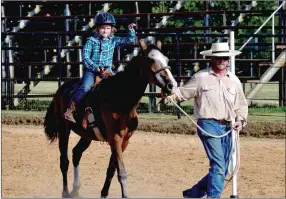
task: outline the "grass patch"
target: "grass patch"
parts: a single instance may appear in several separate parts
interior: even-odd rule
[[[138,130],[150,132],[150,131],[162,133],[177,134],[189,134],[193,135],[196,134],[196,127],[185,115],[179,120],[176,115],[158,114],[139,114],[139,123]],[[250,116],[245,129],[241,133],[242,136],[249,136],[261,138],[274,138],[281,139],[285,138],[285,116],[281,117],[257,116]],[[44,121],[45,111],[31,111],[27,112],[23,111],[2,111],[2,125],[24,125],[43,126]]]
[[[286,113],[286,107],[282,107],[270,106],[264,106],[262,107],[258,106],[249,106],[249,113]]]

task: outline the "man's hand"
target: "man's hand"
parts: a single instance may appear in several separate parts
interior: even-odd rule
[[[242,122],[240,121],[238,121],[234,123],[233,128],[234,130],[241,131],[243,126],[242,127]]]
[[[159,103],[167,105],[168,104],[172,102],[172,101],[177,102],[177,96],[174,94],[173,94],[169,96],[162,96],[162,98]]]
[[[133,29],[134,26],[135,28],[136,24],[133,23],[128,25],[128,29]]]

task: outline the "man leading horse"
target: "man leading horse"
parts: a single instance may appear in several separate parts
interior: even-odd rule
[[[240,80],[232,73],[228,71],[227,66],[229,61],[229,57],[238,55],[242,52],[234,50],[230,50],[228,43],[213,43],[210,50],[201,52],[202,55],[210,58],[211,62],[211,67],[207,69],[197,72],[184,86],[175,88],[173,91],[174,94],[165,99],[172,101],[182,101],[194,98],[194,117],[198,120],[197,124],[205,131],[214,136],[212,137],[205,134],[202,130],[198,128],[198,134],[202,142],[210,163],[209,173],[190,189],[183,191],[183,196],[186,198],[199,198],[205,196],[212,198],[219,198],[223,190],[226,174],[227,176],[229,162],[231,157],[231,153],[232,143],[230,134],[220,138],[215,138],[215,136],[219,136],[224,134],[232,128],[235,130],[240,131],[244,125],[245,126],[248,113],[248,105],[243,92]],[[231,127],[231,121],[235,119],[235,124]]]

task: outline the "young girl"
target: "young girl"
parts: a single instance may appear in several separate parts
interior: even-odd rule
[[[92,87],[94,83],[96,73],[101,73],[102,76],[106,76],[110,73],[112,73],[113,56],[115,47],[122,44],[133,44],[135,40],[135,32],[133,28],[136,25],[132,23],[128,25],[129,32],[127,37],[117,37],[113,35],[116,31],[115,24],[116,22],[114,16],[110,14],[105,12],[101,12],[96,15],[94,19],[95,27],[95,34],[91,37],[89,37],[84,47],[83,52],[83,61],[85,68],[85,72],[81,80],[81,86],[77,90],[74,95],[71,103],[67,110],[64,114],[65,119],[70,121],[76,123],[74,118],[73,113],[76,109],[76,105],[78,105],[87,93]]]

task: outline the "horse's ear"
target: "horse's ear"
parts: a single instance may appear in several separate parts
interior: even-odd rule
[[[147,48],[147,46],[144,41],[144,39],[140,39],[139,42],[140,46],[143,51]]]
[[[160,50],[162,48],[162,44],[160,40],[159,39],[156,43],[156,45]]]

